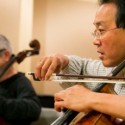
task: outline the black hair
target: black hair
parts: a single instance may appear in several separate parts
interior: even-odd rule
[[[116,5],[117,9],[116,20],[116,24],[118,28],[122,28],[125,29],[125,0],[99,0],[99,3],[100,5],[108,3],[112,3]]]

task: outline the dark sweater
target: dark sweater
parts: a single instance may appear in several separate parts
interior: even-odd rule
[[[23,73],[19,73],[2,82],[0,82],[0,117],[4,119],[7,122],[12,125],[30,125],[31,122],[37,120],[39,117],[41,110],[41,105],[39,99],[38,99],[34,90],[32,86],[30,81],[27,79]]]

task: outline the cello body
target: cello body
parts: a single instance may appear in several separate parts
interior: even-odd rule
[[[86,115],[83,115],[81,115],[83,116],[79,118],[78,114],[79,116],[79,113],[75,111],[73,111],[68,109],[65,113],[64,111],[64,115],[61,117],[60,117],[51,124],[52,125],[118,125],[122,124],[120,125],[125,125],[125,123],[123,122],[119,124],[118,124],[114,122],[117,119],[112,117],[112,116],[108,116],[109,117],[110,117],[110,119],[108,118],[107,120],[107,116],[107,114],[105,118],[105,114],[99,113],[101,114],[97,115],[99,117],[95,117],[95,114],[90,117],[88,116],[84,113]],[[110,75],[113,76],[122,75],[122,72],[124,70],[125,66],[125,60],[117,66],[112,72]],[[110,91],[105,93],[112,93],[114,86],[110,89],[109,85],[107,88],[107,83],[103,82],[104,83],[97,84],[99,85],[92,90],[92,91],[97,92],[99,92],[104,89],[105,90],[105,88],[106,88]],[[85,116],[87,117],[85,119],[84,121],[84,118]],[[93,116],[94,118],[96,120],[93,120]],[[101,120],[101,121],[98,120],[102,119]],[[120,72],[121,74],[119,74]],[[104,92],[106,91],[104,91],[102,91]],[[91,122],[92,120],[92,124]],[[105,120],[107,121],[104,121]]]
[[[83,112],[82,114],[82,112],[77,115],[72,121],[69,125],[118,125],[117,122],[116,124],[114,119],[116,119],[108,115],[95,111],[92,111],[90,112],[86,115],[82,117]],[[102,90],[103,92],[108,93],[115,93],[113,89],[115,87],[111,85],[106,85]]]
[[[88,115],[83,118],[78,122],[74,124],[74,123],[69,124],[71,125],[116,125],[110,121],[110,117],[107,116],[101,113],[94,111],[88,114]]]

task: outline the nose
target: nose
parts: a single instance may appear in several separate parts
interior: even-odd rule
[[[101,45],[100,39],[99,39],[95,37],[93,41],[93,45],[99,46],[100,45]]]

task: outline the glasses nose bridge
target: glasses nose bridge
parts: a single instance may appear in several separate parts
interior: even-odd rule
[[[101,42],[100,38],[95,36],[93,40],[92,41],[93,45],[99,46],[100,44],[100,40]]]
[[[99,32],[98,30],[94,32],[93,35],[95,39],[100,39],[101,37],[101,35],[100,30]]]
[[[97,31],[96,33],[96,37],[99,38],[101,37],[101,35],[100,31]]]

